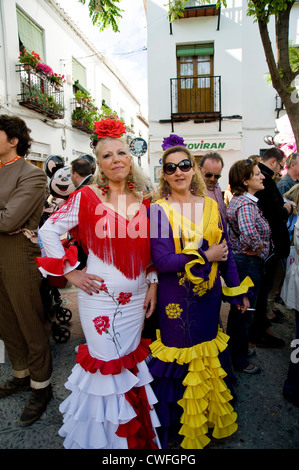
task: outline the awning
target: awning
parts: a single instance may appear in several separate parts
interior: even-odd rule
[[[231,138],[232,137],[226,138],[225,137],[219,138],[194,138],[184,139],[184,142],[189,150],[195,155],[201,155],[206,152],[210,152],[212,151],[219,152],[231,150],[241,150],[241,137]],[[159,152],[163,151],[161,146],[163,141],[163,137],[160,141],[150,141],[150,152],[152,153]]]
[[[187,56],[196,56],[200,55],[202,56],[213,55],[214,53],[214,45],[211,43],[207,44],[201,44],[189,45],[177,46],[177,55],[178,57]]]

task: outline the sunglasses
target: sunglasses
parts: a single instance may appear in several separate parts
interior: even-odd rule
[[[246,159],[244,162],[245,166],[250,166],[253,162],[254,161],[250,158]]]
[[[184,159],[177,164],[170,162],[164,164],[163,169],[164,173],[168,175],[170,175],[174,174],[177,168],[177,167],[183,172],[189,172],[192,167],[193,166],[191,161],[188,159]]]
[[[280,164],[281,163],[277,161],[278,165],[280,166],[280,170],[283,170],[284,166]]]
[[[219,179],[221,176],[221,174],[206,173],[204,176],[207,178],[210,178],[214,176],[214,178]]]

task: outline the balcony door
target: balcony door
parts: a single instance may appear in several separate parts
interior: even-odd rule
[[[214,95],[213,73],[213,45],[199,45],[195,46],[179,46],[177,49],[177,70],[178,110],[179,113],[183,113],[210,112],[214,110]]]

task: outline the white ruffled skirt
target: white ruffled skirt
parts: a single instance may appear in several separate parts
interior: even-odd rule
[[[65,438],[64,445],[66,449],[128,449],[128,438],[116,436],[116,432],[120,424],[127,423],[136,417],[136,413],[125,397],[125,392],[134,387],[145,386],[146,393],[151,410],[150,415],[153,429],[161,425],[153,408],[157,400],[149,384],[152,380],[145,362],[138,364],[139,373],[137,377],[125,369],[118,376],[111,375],[103,376],[99,371],[94,374],[87,372],[78,364],[74,367],[65,387],[73,393],[61,404],[59,409],[64,415],[64,423],[58,433]],[[160,446],[157,436],[154,440],[158,448]]]
[[[141,335],[144,319],[144,300],[147,287],[143,273],[137,280],[129,280],[113,266],[105,264],[91,253],[89,257],[87,271],[101,276],[106,281],[99,294],[89,296],[82,291],[79,292],[78,299],[80,318],[87,345],[80,345],[76,364],[64,387],[72,393],[63,401],[59,408],[64,417],[59,433],[64,438],[64,447],[68,449],[117,449],[140,448],[161,448],[155,428],[161,426],[153,406],[157,400],[149,384],[153,380],[145,361],[147,349],[142,343]]]

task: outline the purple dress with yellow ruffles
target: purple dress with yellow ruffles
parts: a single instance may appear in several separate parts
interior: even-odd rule
[[[158,305],[157,310],[159,325],[156,339],[150,347],[152,355],[149,365],[149,369],[154,378],[153,388],[158,399],[156,408],[161,424],[159,435],[162,448],[168,448],[170,439],[180,442],[181,447],[189,449],[203,448],[211,441],[207,435],[209,428],[213,428],[213,437],[220,438],[229,436],[237,430],[236,420],[237,416],[231,404],[232,395],[224,380],[227,374],[220,364],[219,356],[227,347],[228,337],[219,326],[219,318],[221,303],[223,296],[220,272],[227,285],[223,289],[231,303],[240,303],[241,297],[247,292],[250,278],[240,285],[237,269],[230,250],[228,260],[222,263],[209,263],[204,253],[210,244],[221,241],[225,237],[229,245],[226,231],[222,224],[217,203],[206,196],[201,227],[196,226],[176,213],[166,201],[160,200],[151,206],[150,210],[152,259],[159,273]],[[198,232],[192,242],[190,236],[190,229]]]

